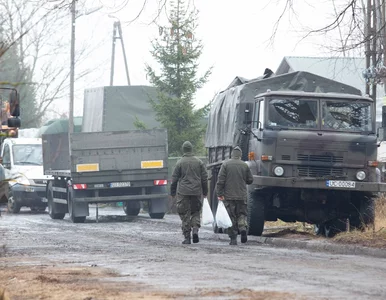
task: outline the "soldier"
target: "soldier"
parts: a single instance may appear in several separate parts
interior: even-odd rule
[[[177,191],[177,199],[176,204],[178,212],[182,222],[182,231],[185,238],[182,244],[191,244],[191,231],[193,228],[193,243],[198,243],[199,241],[198,233],[200,226],[200,217],[202,206],[202,194],[205,198],[208,192],[207,179],[207,173],[203,162],[192,154],[192,145],[188,140],[182,144],[183,157],[177,161],[172,177],[171,190],[171,195],[174,199]],[[177,182],[178,184],[178,191],[177,188]]]
[[[229,245],[237,245],[237,234],[239,229],[240,231],[242,244],[247,242],[247,190],[246,185],[253,183],[253,176],[247,164],[241,160],[242,152],[238,146],[233,149],[231,156],[231,159],[222,164],[218,177],[216,189],[219,201],[223,201],[232,222],[232,227],[228,228],[228,233],[231,240]]]

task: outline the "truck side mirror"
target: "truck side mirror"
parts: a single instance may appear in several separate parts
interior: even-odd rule
[[[9,102],[10,108],[10,115],[14,117],[19,117],[20,115],[20,105],[19,107],[20,102],[19,93],[15,90],[11,90]],[[16,127],[15,125],[14,127]]]

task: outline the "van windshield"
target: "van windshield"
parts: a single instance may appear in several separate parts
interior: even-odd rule
[[[296,128],[317,129],[318,126],[317,122],[318,110],[318,100],[296,99],[273,99],[269,101],[268,116],[268,127],[289,128]]]
[[[12,151],[13,155],[14,165],[36,165],[41,166],[43,162],[42,151],[42,146],[40,145],[36,145],[20,144],[18,145],[13,145],[13,149]]]
[[[342,131],[351,131],[372,132],[373,130],[372,110],[371,103],[361,102],[355,102],[322,100],[322,129]]]

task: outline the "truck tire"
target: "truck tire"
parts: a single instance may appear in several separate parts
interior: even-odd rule
[[[51,218],[52,219],[56,219],[61,220],[64,218],[65,214],[66,213],[61,213],[57,212],[57,205],[54,201],[53,203],[53,191],[52,182],[49,182],[47,188],[47,193],[48,209],[48,213]]]
[[[266,204],[265,201],[266,197],[262,194],[258,192],[250,191],[248,188],[248,203],[247,201],[248,209],[248,235],[261,236],[264,230],[265,214],[265,208]]]
[[[73,223],[84,223],[86,219],[86,216],[84,216],[76,217],[75,209],[73,201],[73,194],[71,188],[68,188],[67,196],[68,200],[68,210],[70,218]]]
[[[18,214],[20,212],[21,206],[19,203],[17,203],[14,197],[11,189],[9,189],[8,203],[7,207],[9,212],[10,212],[14,214]]]
[[[371,226],[374,222],[375,218],[374,196],[368,193],[361,193],[356,195],[355,203],[360,207],[354,207],[358,213],[354,216],[350,217],[350,225],[355,229],[364,230],[367,226]]]
[[[136,216],[139,214],[141,207],[140,202],[138,201],[127,201],[123,203],[123,209],[126,215],[129,216]]]

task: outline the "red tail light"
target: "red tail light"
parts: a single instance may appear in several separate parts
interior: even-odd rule
[[[167,180],[154,180],[154,185],[158,186],[163,185],[167,185]]]
[[[73,184],[72,186],[74,190],[78,190],[87,189],[87,184]]]

